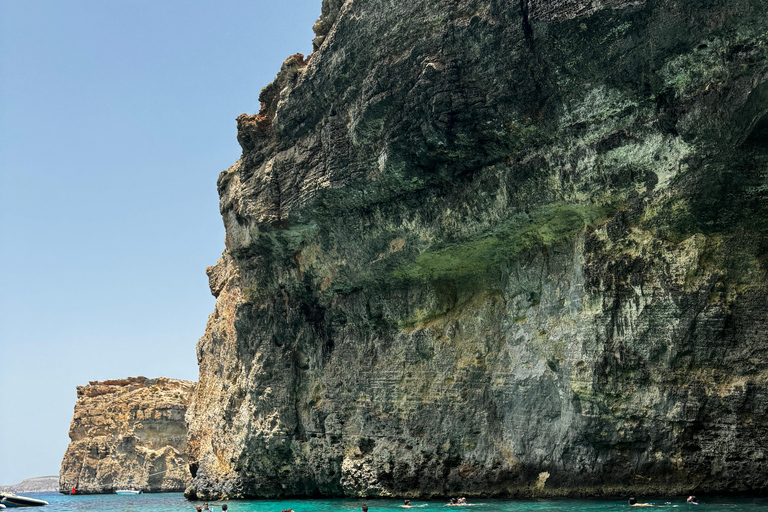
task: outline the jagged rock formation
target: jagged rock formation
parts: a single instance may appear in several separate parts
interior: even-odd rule
[[[167,492],[184,490],[191,478],[188,465],[185,414],[195,383],[174,379],[137,377],[91,383],[77,388],[77,400],[69,434],[71,441],[64,456],[59,477],[59,492],[69,494],[74,487],[79,494],[110,493],[133,482],[145,492]]]
[[[242,158],[219,178],[220,207],[226,228],[226,251],[208,273],[217,304],[198,346],[201,380],[188,414],[193,481],[189,496],[450,495],[543,496],[758,491],[768,488],[768,200],[768,5],[762,0],[409,0],[324,0],[311,57],[291,56],[261,96],[262,112],[237,118]]]

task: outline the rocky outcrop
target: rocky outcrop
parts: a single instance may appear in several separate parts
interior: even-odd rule
[[[768,487],[768,123],[768,8],[763,0],[524,0],[516,3],[493,0],[324,0],[311,58],[292,56],[261,95],[262,112],[237,118],[242,158],[219,177],[220,208],[226,228],[226,251],[208,274],[217,303],[198,348],[200,383],[189,410],[191,496],[556,496],[657,493],[762,491]]]
[[[77,400],[69,434],[71,441],[64,456],[59,477],[59,491],[68,495],[74,488],[79,494],[109,493],[133,483],[145,492],[167,492],[184,490],[191,478],[188,466],[185,414],[195,383],[167,378],[148,379],[144,377],[90,383],[77,388]]]

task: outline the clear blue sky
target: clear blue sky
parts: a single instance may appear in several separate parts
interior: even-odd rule
[[[258,92],[275,77],[282,61],[294,52],[311,53],[312,25],[320,13],[321,0],[178,1],[150,0],[1,0],[0,9],[0,311],[0,485],[13,484],[30,477],[58,474],[66,446],[78,386],[91,381],[142,375],[198,380],[195,345],[214,306],[204,271],[222,254],[224,235],[216,191],[216,176],[239,158],[235,117],[258,111]]]

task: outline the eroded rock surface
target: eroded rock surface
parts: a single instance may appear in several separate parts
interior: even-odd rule
[[[69,434],[71,441],[64,456],[59,477],[59,492],[70,494],[73,488],[80,494],[108,493],[132,483],[146,492],[177,492],[183,490],[191,480],[188,464],[185,414],[195,383],[175,379],[139,377],[91,383],[77,388],[77,400]]]
[[[262,112],[237,118],[242,158],[218,178],[227,247],[219,263],[208,271],[217,304],[198,346],[200,384],[189,410],[192,496],[537,496],[759,491],[768,488],[768,237],[768,8],[764,0],[524,0],[517,2],[490,0],[324,0],[311,57],[291,56],[261,96]]]

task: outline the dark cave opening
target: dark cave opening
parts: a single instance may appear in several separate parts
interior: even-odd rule
[[[764,148],[768,149],[768,113],[766,113],[755,125],[746,139],[744,145],[751,148]]]

